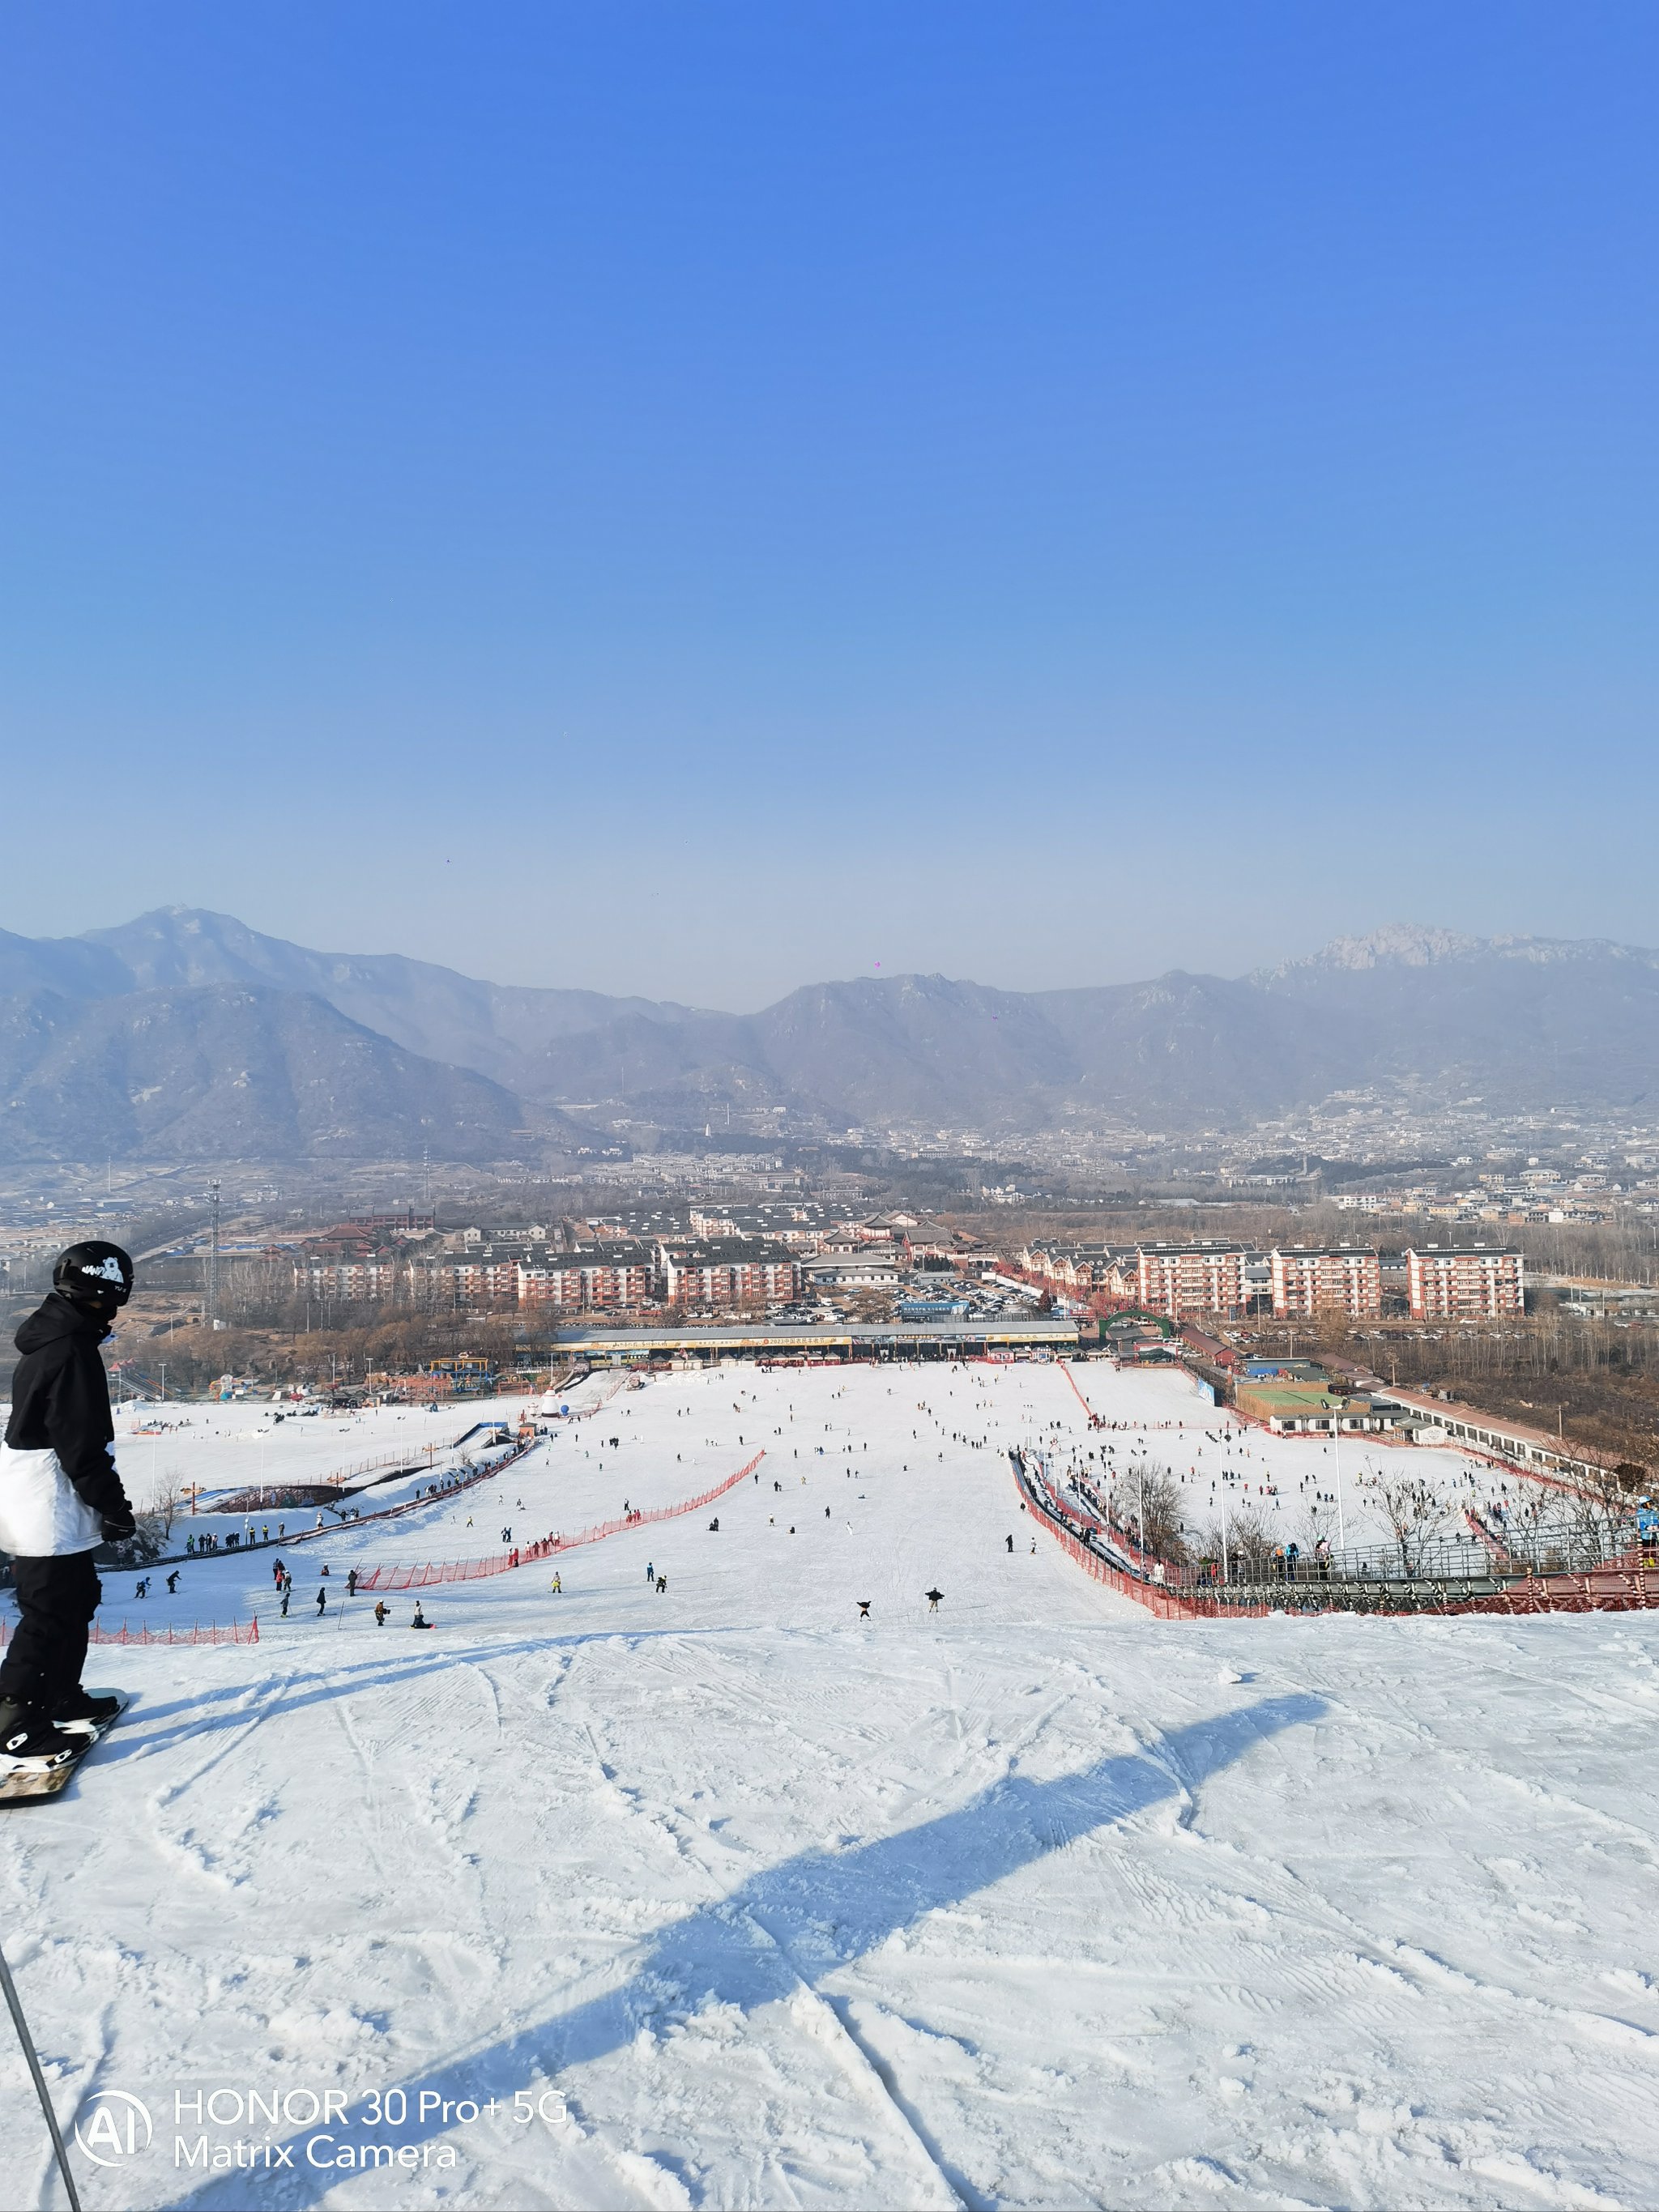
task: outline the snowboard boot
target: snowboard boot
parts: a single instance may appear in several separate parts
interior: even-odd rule
[[[11,1696],[0,1700],[0,1760],[10,1765],[47,1770],[73,1757],[76,1746],[73,1740],[59,1733],[42,1709]]]
[[[121,1699],[115,1696],[94,1696],[78,1686],[55,1700],[50,1709],[51,1722],[58,1730],[73,1736],[93,1735],[113,1720],[121,1710]]]

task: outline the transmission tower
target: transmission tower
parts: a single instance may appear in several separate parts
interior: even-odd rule
[[[211,1184],[210,1230],[206,1274],[205,1303],[206,1319],[210,1327],[218,1319],[221,1206],[221,1185],[216,1178]]]

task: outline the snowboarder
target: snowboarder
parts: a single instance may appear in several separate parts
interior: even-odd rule
[[[550,1587],[552,1594],[562,1594],[562,1575],[556,1571],[551,1581]]]
[[[147,1598],[149,1580],[148,1577],[139,1579],[136,1585],[135,1598],[140,1600]]]
[[[657,1577],[655,1586],[657,1594],[665,1594],[667,1587],[667,1578],[665,1574]]]
[[[719,1517],[717,1516],[713,1518],[708,1525],[710,1533],[718,1533],[720,1526]]]
[[[291,1587],[290,1583],[284,1582],[281,1590],[280,1609],[281,1616],[284,1618],[288,1617]]]
[[[114,1463],[113,1429],[106,1376],[97,1350],[133,1288],[133,1262],[120,1247],[94,1240],[68,1247],[54,1266],[52,1293],[15,1333],[21,1358],[13,1379],[11,1411],[0,1454],[0,1547],[11,1553],[19,1620],[0,1664],[0,1750],[15,1759],[57,1760],[70,1746],[61,1729],[80,1737],[120,1710],[118,1698],[92,1698],[80,1685],[89,1626],[102,1594],[92,1557],[100,1543],[129,1539],[137,1524]]]
[[[357,1571],[355,1567],[349,1571],[347,1580],[348,1596],[356,1596],[357,1583]]]
[[[373,1612],[377,1626],[384,1626],[386,1620],[389,1616],[389,1609],[383,1601],[378,1601]]]
[[[934,1587],[925,1594],[929,1601],[929,1612],[937,1612],[944,1593]]]
[[[166,1577],[168,1595],[177,1595],[177,1588],[179,1577],[179,1570],[174,1569]]]
[[[413,1616],[410,1625],[415,1629],[429,1629],[433,1625],[424,1616],[418,1599],[415,1605]]]
[[[856,1601],[859,1607],[859,1615],[861,1620],[866,1620],[870,1618],[870,1611],[872,1601]]]
[[[653,1582],[655,1578],[654,1565],[648,1561],[646,1571],[646,1577],[648,1583]]]
[[[1006,1539],[1008,1553],[1012,1554],[1014,1547],[1012,1536],[1011,1533]]]

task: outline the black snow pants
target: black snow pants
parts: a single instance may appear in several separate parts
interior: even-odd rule
[[[101,1590],[91,1550],[60,1556],[15,1558],[12,1564],[20,1620],[0,1662],[0,1696],[48,1707],[79,1684],[88,1648],[89,1625],[100,1601]]]

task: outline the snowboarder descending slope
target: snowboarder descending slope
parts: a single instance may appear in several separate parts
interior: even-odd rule
[[[100,1347],[133,1286],[133,1262],[119,1247],[95,1240],[69,1247],[54,1265],[52,1291],[15,1335],[21,1358],[13,1382],[12,1409],[0,1454],[0,1547],[12,1553],[19,1621],[0,1666],[0,1752],[15,1760],[56,1760],[120,1708],[118,1699],[91,1698],[80,1685],[90,1624],[102,1595],[92,1554],[100,1543],[131,1536],[136,1522],[114,1463],[113,1425]]]

